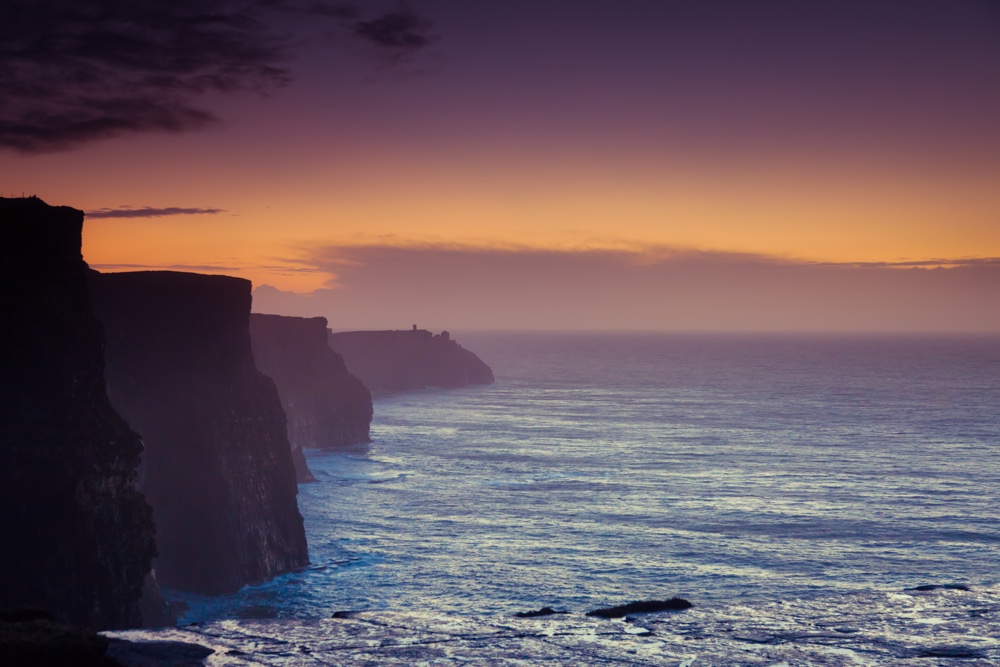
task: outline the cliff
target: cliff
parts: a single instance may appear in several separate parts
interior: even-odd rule
[[[337,332],[329,334],[330,346],[343,357],[349,371],[360,378],[371,391],[397,391],[436,387],[459,387],[476,384],[492,384],[494,380],[492,370],[475,355],[450,338],[448,331],[434,336],[427,330]]]
[[[356,443],[370,442],[369,429],[372,416],[371,394],[360,380],[348,372],[342,357],[330,348],[327,338],[327,322],[323,317],[311,318],[289,317],[277,315],[253,314],[249,317],[254,356],[259,369],[274,380],[288,420],[288,435],[299,481],[315,481],[306,465],[302,448],[333,448]]]
[[[160,585],[206,594],[224,594],[308,563],[302,518],[296,504],[297,488],[281,404],[274,383],[255,368],[249,332],[250,282],[237,278],[161,271],[111,274],[90,273],[95,312],[107,329],[107,377],[109,396],[116,407],[142,435],[146,447],[143,487],[156,519],[159,556],[154,565]]]
[[[86,278],[88,268],[81,256],[82,212],[68,207],[51,207],[36,198],[0,200],[0,312],[4,313],[0,331],[0,533],[0,608],[27,607],[46,610],[64,621],[99,629],[138,626],[140,592],[154,552],[152,512],[134,484],[143,446],[138,437],[112,407],[105,390],[102,327],[92,313]]]

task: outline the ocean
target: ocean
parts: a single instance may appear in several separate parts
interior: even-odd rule
[[[494,369],[496,385],[428,390],[376,397],[371,445],[338,452],[310,451],[307,459],[319,482],[299,486],[312,566],[222,598],[185,597],[192,606],[183,623],[244,619],[323,619],[343,610],[487,617],[550,606],[575,612],[641,599],[681,596],[703,609],[731,609],[733,605],[804,604],[833,596],[885,594],[928,583],[997,588],[1000,576],[1000,338],[991,336],[788,335],[472,332],[454,336]]]

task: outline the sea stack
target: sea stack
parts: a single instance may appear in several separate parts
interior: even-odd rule
[[[239,278],[162,271],[90,275],[95,310],[107,333],[107,380],[110,399],[143,438],[145,445],[143,490],[154,510],[160,554],[154,565],[160,585],[205,594],[225,594],[308,563],[302,518],[296,504],[297,487],[281,404],[274,383],[255,367],[249,331],[251,283]]]
[[[0,381],[0,609],[29,608],[45,610],[61,620],[94,629],[116,629],[140,625],[139,596],[155,550],[152,514],[135,483],[142,447],[139,438],[109,402],[104,381],[104,338],[102,328],[92,311],[86,279],[88,268],[81,256],[82,212],[68,207],[51,207],[35,197],[0,200],[0,307],[2,311]]]
[[[329,333],[330,346],[343,357],[349,371],[360,378],[372,392],[391,392],[436,387],[457,387],[492,384],[494,380],[492,370],[477,355],[459,345],[446,330],[436,335],[415,327],[411,330],[361,331]]]
[[[251,314],[250,325],[254,355],[258,368],[275,381],[288,421],[288,435],[299,482],[314,481],[303,454],[303,448],[334,448],[370,441],[369,432],[372,415],[372,404],[370,392],[359,379],[348,372],[342,357],[330,348],[327,337],[327,320],[321,317],[308,318],[263,314]]]

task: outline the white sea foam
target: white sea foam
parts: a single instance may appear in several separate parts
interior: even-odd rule
[[[573,614],[526,619],[469,613],[457,615],[428,612],[362,612],[343,618],[308,621],[286,620],[252,620],[217,622],[168,630],[106,633],[114,638],[136,642],[176,641],[205,646],[215,651],[206,661],[208,666],[377,665],[447,664],[646,665],[735,665],[746,666],[807,665],[826,666],[889,665],[982,666],[1000,664],[1000,587],[986,587],[972,591],[940,590],[896,595],[874,592],[779,602],[741,604],[644,615],[622,621],[610,621]],[[113,645],[110,653],[131,666],[129,645]],[[929,628],[925,613],[945,621]],[[156,644],[147,644],[147,650],[156,655]]]

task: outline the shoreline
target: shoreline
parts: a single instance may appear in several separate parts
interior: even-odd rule
[[[222,620],[167,629],[102,632],[113,641],[108,655],[129,667],[145,664],[137,657],[178,650],[179,644],[204,646],[214,652],[186,665],[405,665],[423,662],[467,661],[476,664],[601,664],[668,665],[735,664],[751,666],[784,664],[841,665],[933,664],[990,665],[1000,660],[1000,585],[967,589],[933,586],[931,590],[868,591],[771,602],[748,602],[709,607],[635,615],[610,620],[588,617],[581,611],[530,618],[499,615],[379,611],[343,612],[322,620]],[[125,641],[147,645],[138,652]]]

